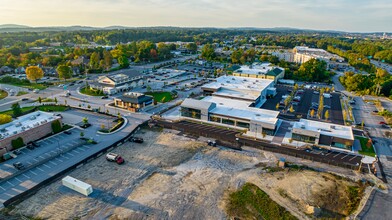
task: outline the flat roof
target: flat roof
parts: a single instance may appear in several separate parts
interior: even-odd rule
[[[316,121],[304,119],[300,119],[300,121],[294,123],[293,128],[294,128],[313,131],[318,132],[321,134],[329,136],[337,137],[350,140],[354,140],[354,136],[352,131],[352,127],[323,122]]]
[[[259,97],[261,92],[275,82],[269,79],[263,79],[253,78],[234,76],[222,76],[218,78],[217,77],[216,81],[202,86],[202,89],[210,89],[217,90],[216,94],[231,96],[236,97],[242,98],[256,99]],[[255,97],[256,95],[257,93],[257,97]]]
[[[0,125],[0,140],[4,138],[7,138],[34,128],[42,124],[43,124],[62,118],[58,116],[54,116],[53,113],[49,113],[41,111],[36,111],[20,117],[19,117],[11,122],[10,122],[6,124]]]
[[[214,96],[208,96],[201,100],[204,101],[216,104],[216,107],[211,110],[210,113],[222,115],[227,115],[228,117],[232,117],[254,121],[267,123],[272,124],[276,124],[278,120],[277,116],[278,116],[279,112],[270,110],[256,108],[254,107],[249,107],[253,102],[246,101],[236,100]]]

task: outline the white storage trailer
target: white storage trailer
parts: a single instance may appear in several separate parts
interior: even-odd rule
[[[70,176],[66,176],[66,177],[62,179],[62,184],[67,187],[84,195],[87,196],[93,192],[93,189],[91,185],[76,179]]]

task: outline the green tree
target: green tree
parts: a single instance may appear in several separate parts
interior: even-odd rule
[[[214,60],[216,56],[214,47],[210,44],[205,44],[202,49],[201,52],[201,57],[209,61],[210,61]]]
[[[109,51],[105,50],[103,52],[103,67],[106,69],[110,69],[112,65],[113,59],[113,57]]]
[[[84,132],[80,132],[80,136],[81,138],[85,136]]]
[[[327,65],[325,61],[323,61],[316,59],[310,59],[310,60],[302,64],[298,70],[298,71],[294,72],[294,77],[299,80],[308,81],[321,82],[329,78],[329,74],[326,70]]]
[[[26,68],[26,76],[28,80],[29,78],[29,80],[37,82],[37,80],[42,78],[44,74],[42,69],[37,66],[30,66]]]
[[[99,68],[100,60],[101,60],[100,55],[98,52],[93,52],[90,57],[90,61],[89,64],[92,69],[97,69]]]
[[[82,120],[83,123],[86,124],[88,123],[88,118],[86,117],[85,116]]]
[[[186,46],[187,49],[192,53],[196,53],[197,51],[197,44],[195,43],[188,43]]]
[[[22,110],[18,102],[16,103],[14,103],[11,108],[13,112],[13,114],[16,118],[17,117],[21,115],[22,115]]]
[[[58,102],[57,97],[55,97],[54,100],[55,104],[59,103]]]
[[[127,58],[123,56],[121,56],[118,58],[118,62],[121,68],[128,68],[129,66],[129,62]]]
[[[71,78],[72,76],[72,70],[69,66],[65,65],[59,65],[56,70],[58,74],[59,78],[63,79],[65,81],[67,79]]]

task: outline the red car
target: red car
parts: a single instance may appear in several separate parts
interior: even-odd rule
[[[386,122],[382,121],[380,121],[379,124],[384,125],[386,125]]]

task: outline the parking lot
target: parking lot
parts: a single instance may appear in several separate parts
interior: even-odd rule
[[[292,114],[299,115],[305,119],[309,118],[310,111],[313,109],[315,110],[315,115],[317,115],[317,111],[320,97],[319,92],[313,89],[299,89],[294,96],[287,109],[289,109],[292,104],[294,111]],[[324,108],[321,114],[323,119],[327,110],[329,111],[329,120],[330,122],[343,125],[344,123],[339,93],[330,93],[331,97],[330,98],[324,97]],[[274,97],[267,100],[261,108],[266,109],[272,110],[276,110],[276,105],[280,103],[280,110],[284,109],[284,103],[283,103],[285,96],[290,94],[293,88],[289,86],[276,85],[277,95]],[[317,118],[312,118],[314,121]]]
[[[13,166],[13,163],[19,162],[23,164],[27,168],[33,166],[42,162],[49,158],[57,155],[62,152],[66,152],[81,143],[79,136],[79,130],[75,128],[69,130],[71,134],[60,133],[60,134],[44,139],[35,143],[40,147],[36,147],[32,149],[28,149],[27,147],[24,147],[19,150],[20,154],[15,158],[6,161],[0,165],[0,177],[5,178],[13,174],[17,173],[18,170]]]

